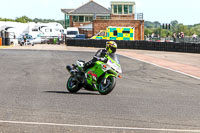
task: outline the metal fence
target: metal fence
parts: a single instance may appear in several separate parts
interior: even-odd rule
[[[175,42],[179,42],[192,43],[200,43],[200,38],[199,37],[195,38],[190,37],[186,37],[184,38],[177,38],[176,37]]]
[[[152,38],[147,38],[146,36],[145,40],[147,41],[162,42],[169,42],[184,43],[200,43],[200,37],[194,38],[190,37],[178,38],[167,37],[163,38],[156,38],[158,37]]]
[[[186,43],[166,42],[162,42],[144,41],[127,41],[123,40],[123,41],[116,40],[115,42],[118,44],[118,48],[123,49],[132,49],[149,50],[163,51],[180,52],[196,53],[200,53],[200,43]],[[66,45],[71,46],[89,47],[94,47],[105,48],[105,45],[107,40],[97,40],[85,39],[81,40],[73,39],[69,39],[66,41]]]

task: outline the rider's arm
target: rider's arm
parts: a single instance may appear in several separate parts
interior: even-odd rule
[[[93,58],[94,59],[100,61],[106,62],[107,60],[107,58],[105,58],[106,52],[106,50],[104,50],[100,49],[100,51],[99,49]]]

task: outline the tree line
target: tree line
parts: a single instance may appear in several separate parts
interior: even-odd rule
[[[178,22],[177,20],[175,20],[171,21],[168,25],[167,23],[167,28],[165,23],[163,28],[163,26],[164,25],[157,21],[153,22],[147,21],[145,21],[144,25],[145,29],[144,30],[144,34],[147,36],[153,34],[153,33],[162,37],[172,36],[175,32],[177,34],[182,32],[186,35],[184,36],[193,36],[191,35],[195,34],[199,36],[200,36],[200,22],[199,24],[189,25],[183,25],[183,24]]]
[[[56,22],[62,24],[60,25],[64,25],[64,20],[60,20],[48,19],[43,19],[37,18],[31,19],[26,16],[24,16],[14,19],[0,18],[0,21],[4,21],[19,22],[24,23],[33,22],[37,22],[35,23],[39,22],[43,23]]]

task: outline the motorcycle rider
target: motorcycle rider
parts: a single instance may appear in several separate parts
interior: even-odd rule
[[[92,60],[91,60],[86,63],[85,64],[83,68],[84,71],[91,67],[95,64],[96,61],[101,61],[106,63],[107,62],[107,58],[105,56],[106,54],[110,55],[115,54],[117,47],[117,43],[116,43],[113,41],[107,41],[106,43],[106,47],[107,48],[98,50]]]

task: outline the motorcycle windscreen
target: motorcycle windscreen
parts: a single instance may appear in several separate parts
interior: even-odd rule
[[[120,64],[120,62],[117,55],[113,53],[109,54],[110,57],[119,64]]]

